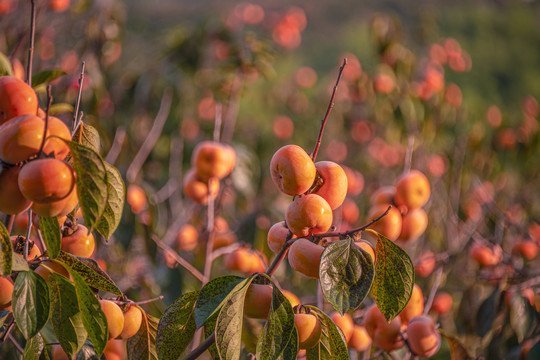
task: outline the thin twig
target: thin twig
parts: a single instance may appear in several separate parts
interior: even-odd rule
[[[428,299],[426,302],[424,309],[424,314],[427,314],[431,308],[433,301],[439,287],[442,275],[443,270],[443,266],[440,266],[437,271],[436,275],[435,276],[434,282],[429,294]]]
[[[5,225],[9,235],[10,234],[11,234],[15,220],[15,219],[17,215],[13,214],[11,215],[7,215],[6,219],[5,220]]]
[[[168,252],[176,261],[179,264],[192,274],[192,275],[198,279],[203,283],[204,283],[205,278],[202,273],[198,270],[169,246],[159,239],[156,235],[152,235],[151,237],[154,242],[163,250]]]
[[[228,246],[220,248],[212,252],[211,257],[212,261],[222,256],[232,252],[240,247],[242,247],[242,245],[236,242]]]
[[[311,155],[311,158],[314,162],[320,147],[325,126],[328,119],[330,113],[334,105],[335,96],[344,67],[347,65],[347,59],[345,58],[342,64],[339,69],[338,75],[332,93],[325,115],[321,122],[321,126],[319,132],[318,138],[313,151]]]
[[[164,296],[160,296],[158,297],[146,300],[135,302],[129,299],[125,300],[110,299],[108,300],[114,302],[117,304],[128,304],[141,305],[146,304],[157,301],[161,300],[165,297]]]
[[[7,337],[10,333],[14,327],[15,323],[15,319],[11,316],[13,315],[7,315],[12,317],[10,322],[7,328],[0,338],[0,344],[1,344],[5,341]]]
[[[30,32],[30,36],[28,52],[28,59],[26,77],[26,83],[32,87],[32,74],[33,58],[35,41],[36,15],[35,0],[31,0],[31,15]]]
[[[47,138],[47,134],[49,122],[49,114],[53,99],[51,91],[52,87],[50,83],[47,86],[47,98],[48,100],[46,109],[45,114],[44,127],[42,139],[38,154],[42,154],[44,146]]]
[[[284,258],[289,248],[297,239],[293,239],[292,236],[292,232],[289,231],[289,232],[283,245],[279,252],[276,255],[276,256],[272,262],[269,266],[266,272],[267,275],[272,276],[277,269],[277,268]]]
[[[221,103],[217,103],[216,105],[215,120],[213,136],[213,140],[216,142],[219,142],[220,138],[221,127],[222,119],[222,105]]]
[[[27,213],[28,218],[28,222],[26,234],[24,250],[23,257],[24,255],[24,260],[27,261],[28,259],[29,247],[29,243],[30,235],[32,227],[32,209],[30,208]]]
[[[408,143],[407,150],[405,158],[404,168],[403,173],[405,174],[409,173],[412,165],[412,157],[414,150],[414,143],[415,139],[413,134],[408,137]]]
[[[72,128],[72,137],[76,130],[77,130],[79,121],[78,120],[79,109],[81,100],[83,86],[84,78],[85,67],[85,63],[84,60],[81,64],[81,70],[78,82],[79,85],[75,107],[73,115]]]
[[[215,178],[210,178],[208,181],[208,195],[207,218],[207,226],[206,230],[208,234],[205,251],[205,261],[203,273],[204,278],[203,285],[209,281],[211,273],[212,262],[212,257],[211,255],[213,250],[215,237],[214,225],[215,221],[214,219],[215,215],[214,210],[215,201],[214,197],[211,193],[212,185],[214,181],[219,181]]]
[[[115,163],[122,150],[122,147],[126,138],[126,132],[125,127],[121,126],[117,128],[113,142],[104,160],[108,163],[112,165]]]
[[[215,341],[215,332],[213,332],[209,337],[204,340],[201,344],[187,355],[184,359],[185,360],[192,360],[196,359],[206,351]]]
[[[224,126],[221,138],[221,141],[226,144],[228,144],[231,142],[237,117],[239,111],[240,97],[244,82],[244,77],[242,73],[238,71],[233,82],[231,95],[230,97],[226,114],[224,118]]]
[[[13,344],[14,346],[20,354],[24,354],[24,349],[22,347],[13,336],[11,333],[7,335],[9,339]]]
[[[154,123],[149,133],[129,167],[126,174],[127,179],[130,183],[134,182],[142,166],[150,154],[162,131],[169,114],[172,102],[172,91],[168,88],[163,95],[158,113],[155,118]]]

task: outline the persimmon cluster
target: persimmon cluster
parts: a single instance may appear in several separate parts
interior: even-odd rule
[[[387,186],[379,188],[372,196],[370,200],[372,206],[368,214],[369,220],[373,220],[386,210],[390,204],[392,206],[387,215],[369,227],[394,241],[399,240],[404,243],[409,243],[413,242],[423,235],[428,225],[428,217],[425,211],[422,207],[428,202],[431,194],[431,189],[429,181],[423,173],[417,170],[411,170],[398,178],[395,186]]]

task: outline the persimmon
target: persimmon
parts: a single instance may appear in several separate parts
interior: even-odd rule
[[[109,334],[109,340],[117,337],[122,333],[124,325],[124,317],[123,313],[121,309],[115,302],[108,300],[99,300],[100,302],[101,308],[104,313],[106,317],[108,326]]]
[[[424,309],[424,302],[423,293],[420,287],[416,283],[414,285],[411,296],[408,303],[398,316],[401,318],[402,325],[406,325],[410,319],[423,313]]]
[[[93,254],[95,247],[95,239],[92,233],[91,234],[84,225],[78,224],[74,232],[70,235],[62,237],[62,241],[61,248],[64,251],[76,256],[88,258]]]
[[[363,175],[358,171],[350,168],[346,166],[341,166],[345,173],[347,177],[347,195],[351,196],[355,196],[359,195],[362,191],[364,187],[365,181]]]
[[[72,191],[75,185],[75,175],[70,165],[63,161],[51,158],[45,158],[32,161],[24,165],[19,173],[18,184],[22,194],[29,200],[40,203],[45,203],[57,201],[66,198]]]
[[[20,191],[18,185],[18,178],[21,168],[16,166],[12,167],[2,167],[0,171],[0,212],[11,215],[20,213],[27,209],[31,205],[31,201],[27,200]]]
[[[0,79],[0,125],[13,118],[22,115],[35,115],[38,108],[38,100],[35,91],[27,84],[23,81],[13,76],[2,76]]]
[[[24,249],[26,240],[24,236],[11,236],[12,245],[14,251],[24,257]],[[31,238],[28,245],[28,259],[29,261],[41,255],[41,251],[35,243]]]
[[[369,228],[374,230],[383,235],[389,239],[393,241],[397,240],[401,232],[402,224],[402,216],[398,209],[394,207],[392,207],[385,216],[380,219],[369,227]],[[368,214],[368,220],[371,221],[383,214],[388,208],[389,204],[381,204],[375,206],[371,208]]]
[[[0,277],[0,311],[6,311],[11,310],[12,295],[14,286],[13,282],[10,277]]]
[[[138,214],[142,212],[146,206],[147,200],[146,195],[143,189],[139,186],[134,184],[130,184],[127,189],[126,200],[130,206],[133,213]]]
[[[373,81],[373,85],[376,92],[383,94],[388,94],[390,93],[394,90],[395,84],[394,78],[390,75],[385,73],[379,73],[374,76]]]
[[[319,342],[321,334],[321,328],[319,320],[315,315],[311,314],[303,314],[299,313],[294,315],[294,320],[295,326],[297,330],[300,349],[309,349],[316,345]]]
[[[408,339],[408,343],[411,350],[415,355],[423,357],[430,357],[437,353],[441,344],[441,337],[435,326],[433,319],[425,315],[421,315],[411,319],[406,330]]]
[[[111,339],[107,341],[104,351],[103,355],[104,354],[107,360],[122,360],[124,359],[125,347],[125,343],[123,340],[119,339]]]
[[[370,198],[370,202],[372,206],[383,204],[389,204],[393,203],[394,195],[395,197],[396,190],[395,186],[383,186],[381,187],[380,187],[374,192]]]
[[[333,211],[342,204],[347,194],[347,177],[345,172],[341,166],[334,162],[330,161],[320,161],[315,164],[316,170],[323,182],[322,184],[314,193],[320,196],[326,200]]]
[[[59,344],[53,344],[51,350],[51,355],[53,360],[71,360]],[[75,357],[72,358],[75,359]]]
[[[365,315],[363,324],[376,346],[385,351],[390,351],[398,349],[404,345],[400,332],[401,326],[401,320],[399,316],[395,317],[391,322],[387,321],[376,305],[372,305],[367,311]]]
[[[271,160],[270,167],[271,178],[280,191],[291,196],[296,196],[305,193],[312,186],[316,176],[316,168],[310,156],[300,147],[296,145],[286,145],[276,151]]]
[[[175,241],[175,246],[178,251],[189,251],[193,250],[197,246],[198,242],[199,235],[197,230],[192,224],[186,224],[182,226],[177,234]]]
[[[357,220],[360,214],[360,211],[355,201],[349,198],[346,198],[342,204],[341,208],[343,220],[349,224],[354,224]]]
[[[281,289],[282,294],[288,299],[290,303],[293,308],[298,305],[300,305],[300,299],[293,293],[287,290],[283,289]]]
[[[120,338],[125,339],[129,338],[135,335],[139,330],[142,323],[143,316],[142,311],[139,307],[134,305],[130,305],[128,309],[123,312],[124,322],[123,330],[120,335]]]
[[[340,328],[347,342],[349,342],[353,335],[354,329],[354,323],[352,318],[349,314],[345,313],[342,315],[337,312],[333,312],[330,316],[330,317],[335,324]]]
[[[439,292],[435,297],[433,301],[431,309],[435,311],[440,314],[444,314],[450,311],[452,307],[453,301],[453,300],[451,295],[445,292]]]
[[[286,212],[286,219],[287,225],[294,235],[300,237],[304,237],[313,234],[326,233],[332,224],[333,218],[332,210],[326,201],[318,195],[314,194],[309,194],[296,199],[289,205],[289,206]]]
[[[430,275],[433,271],[436,264],[436,260],[435,255],[432,251],[428,250],[421,254],[417,261],[415,265],[415,273],[422,277],[426,277]]]
[[[395,203],[400,207],[404,206],[410,211],[421,207],[425,205],[429,199],[431,194],[431,189],[429,181],[423,173],[417,170],[411,170],[410,172],[403,175],[397,180],[396,186]]]
[[[247,317],[251,318],[262,319],[267,319],[270,308],[273,294],[273,289],[271,285],[267,285],[257,284],[252,283],[247,290],[244,301],[244,313]]]
[[[43,261],[35,270],[35,272],[39,275],[46,281],[48,281],[51,271],[51,270],[55,272],[68,278],[70,277],[69,273],[67,269],[61,265],[55,262],[51,261]]]
[[[406,214],[402,216],[402,225],[401,232],[399,236],[399,240],[406,242],[412,242],[416,240],[423,235],[428,225],[428,218],[427,214],[424,209],[418,208],[407,212]]]
[[[201,180],[205,181],[211,178],[221,179],[230,174],[234,167],[236,160],[236,154],[233,148],[228,145],[212,141],[204,141],[198,144],[193,151],[191,163],[194,168],[196,169],[197,175]]]
[[[211,180],[209,186],[209,182],[206,182],[198,178],[196,170],[193,168],[186,172],[183,182],[183,186],[184,194],[192,200],[202,205],[206,205],[209,199],[209,195],[215,198],[219,191],[219,181]],[[210,189],[210,195],[209,192],[209,187]]]
[[[53,116],[49,116],[48,122],[47,137],[43,150],[44,154],[54,154],[55,159],[64,160],[70,151],[69,147],[62,139],[70,141],[72,140],[71,132],[65,123],[61,120]],[[41,127],[43,130],[44,121]]]
[[[367,331],[363,326],[354,325],[353,331],[351,337],[348,342],[348,347],[360,352],[368,350],[372,343],[372,340]]]
[[[289,249],[288,261],[291,267],[295,270],[311,278],[319,278],[319,267],[322,253],[325,248],[306,239],[298,239],[293,243]]]
[[[486,245],[474,243],[471,247],[469,253],[470,257],[478,264],[482,267],[498,265],[502,259],[502,248],[496,244],[491,248]]]
[[[72,212],[77,206],[79,202],[76,185],[75,185],[73,189],[69,195],[63,199],[47,203],[42,203],[34,202],[31,207],[33,212],[39,216],[48,217],[56,217],[61,218]]]
[[[537,243],[531,240],[520,240],[513,245],[512,249],[512,253],[520,256],[527,260],[531,260],[535,258],[538,254],[539,249]]]
[[[277,254],[281,249],[288,235],[289,229],[286,225],[285,221],[281,221],[273,225],[270,228],[267,235],[267,242],[269,247],[273,252]],[[292,234],[292,238],[296,238],[296,236]]]
[[[355,245],[359,247],[363,250],[368,253],[371,258],[372,262],[375,263],[376,257],[374,248],[369,244],[365,241],[357,241],[356,240]]]
[[[226,231],[220,232],[216,232],[214,236],[214,240],[213,249],[218,249],[224,247],[229,246],[237,242],[238,240],[237,236],[236,235],[233,231],[227,230]]]
[[[49,6],[53,11],[58,12],[62,12],[68,9],[70,5],[70,0],[49,0],[48,3]]]
[[[264,254],[261,254],[256,251],[252,250],[242,247],[239,248],[224,256],[225,266],[230,270],[243,272],[249,274],[257,272],[265,272],[266,266],[261,258],[261,255],[264,259]]]

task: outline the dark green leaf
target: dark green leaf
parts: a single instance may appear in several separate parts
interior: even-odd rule
[[[217,317],[218,313],[216,313],[210,317],[205,321],[204,330],[205,338],[207,338],[213,334],[215,334],[215,330],[217,321]],[[219,355],[215,342],[209,347],[208,351],[214,359],[219,359]]]
[[[87,337],[87,333],[82,320],[82,314],[78,306],[76,289],[72,283],[63,276],[55,273],[51,273],[48,280],[51,308],[51,323],[54,333],[63,349],[70,358],[74,356],[82,347]]]
[[[264,328],[263,325],[259,319],[250,318],[245,315],[243,320],[242,335],[242,343],[245,349],[251,353],[255,354],[257,350],[257,344],[262,333]],[[214,331],[215,329],[215,322],[214,324]],[[217,348],[215,357],[217,355]],[[206,332],[206,325],[205,330]]]
[[[374,278],[374,266],[370,255],[355,245],[353,241],[349,239],[335,242],[326,247],[322,254],[319,270],[321,287],[325,297],[333,306],[338,312],[342,314],[348,310],[358,308],[369,292]]]
[[[105,162],[105,166],[107,170],[107,181],[108,201],[103,214],[96,224],[96,230],[108,240],[118,226],[121,220],[124,203],[125,193],[125,187],[120,173],[115,167]]]
[[[245,279],[235,276],[225,276],[214,279],[205,285],[201,290],[195,306],[195,311],[194,315],[197,328],[200,328],[212,314],[213,314],[222,306],[224,301],[239,284],[246,285],[241,282]]]
[[[108,340],[108,325],[106,317],[97,298],[79,273],[67,266],[66,266],[73,280],[77,296],[79,307],[81,311],[83,324],[91,340],[96,353],[101,356]]]
[[[12,271],[13,257],[13,252],[12,245],[9,234],[6,228],[2,222],[0,222],[0,276],[5,277],[11,275]]]
[[[476,315],[476,330],[477,334],[481,337],[485,336],[491,328],[497,312],[497,308],[498,302],[500,295],[500,291],[497,287],[484,301],[480,306]]]
[[[78,352],[75,358],[75,360],[106,360],[106,359],[105,355],[103,355],[99,356],[96,351],[91,341],[87,340],[80,350]]]
[[[439,330],[440,332],[445,338],[448,343],[450,349],[451,359],[454,360],[473,360],[473,357],[469,354],[467,349],[465,347],[460,341],[441,330]]]
[[[26,343],[24,350],[23,359],[26,360],[38,360],[43,351],[45,346],[42,336],[38,332],[36,335],[29,339]]]
[[[159,322],[157,333],[156,346],[158,355],[160,360],[164,360],[171,359],[175,360],[179,358],[182,353],[191,341],[195,333],[196,327],[194,316],[194,308],[199,292],[193,291],[184,295],[175,301],[172,305],[167,308]]]
[[[531,348],[527,354],[526,359],[527,360],[536,360],[540,359],[540,341],[537,341],[535,345]]]
[[[73,137],[73,141],[92,149],[97,153],[99,153],[101,144],[99,134],[97,130],[92,126],[82,122]]]
[[[245,295],[253,277],[246,279],[236,286],[225,299],[218,316],[215,330],[216,338],[216,346],[221,360],[237,360],[240,356],[242,347],[241,343],[243,320],[243,311]]]
[[[367,230],[378,237],[376,248],[376,260],[375,275],[372,289],[372,293],[379,309],[389,322],[402,311],[409,301],[412,294],[414,283],[414,267],[410,258],[404,250],[384,236],[372,230]]]
[[[137,334],[127,340],[127,351],[129,360],[157,360],[158,358],[156,351],[156,336],[159,320],[147,314],[143,310],[143,320],[140,328]]]
[[[57,217],[45,217],[39,216],[39,224],[40,228],[47,250],[48,255],[52,258],[56,258],[60,252],[62,235],[58,221]]]
[[[90,232],[93,230],[103,214],[107,205],[108,197],[108,179],[105,164],[97,152],[91,148],[84,146],[72,141],[63,140],[69,145],[75,171],[77,175],[76,179],[77,191],[80,206],[82,210],[84,221]]]
[[[516,291],[510,300],[510,324],[512,328],[515,332],[517,338],[520,343],[522,343],[533,323],[533,320],[535,316],[535,310],[530,304],[528,300],[524,297],[520,295],[520,292]]]
[[[55,259],[67,265],[82,276],[85,282],[90,286],[94,288],[112,293],[118,295],[122,295],[122,293],[113,281],[99,266],[95,260],[86,258],[82,258],[60,251],[59,256]]]
[[[49,70],[45,70],[37,73],[32,76],[32,87],[38,87],[38,86],[43,84],[48,83],[66,74],[66,72],[62,70],[56,69],[51,69]]]
[[[313,306],[306,306],[319,318],[321,329],[321,338],[318,344],[307,350],[307,360],[348,360],[349,356],[347,348],[347,344],[344,336],[341,331],[327,315],[319,309]]]
[[[1,330],[4,324],[7,319],[8,315],[12,312],[10,311],[0,311],[0,330]]]
[[[8,75],[11,76],[13,75],[13,72],[11,64],[8,58],[1,52],[0,53],[0,76]]]
[[[298,336],[294,320],[294,314],[290,303],[277,287],[273,284],[273,292],[271,305],[268,320],[265,325],[262,333],[257,344],[257,359],[265,360],[276,359],[295,359],[298,353]]]
[[[36,335],[45,324],[49,317],[49,301],[47,285],[43,278],[31,271],[24,271],[19,273],[14,285],[12,303],[13,313],[18,327],[27,340]]]

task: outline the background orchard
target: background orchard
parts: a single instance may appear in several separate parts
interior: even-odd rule
[[[136,340],[108,341],[106,355],[128,358],[153,358],[158,321],[181,313],[178,298],[193,306],[201,286],[226,274],[252,279],[249,274],[269,272],[289,302],[304,304],[296,312],[325,312],[342,331],[351,358],[413,357],[423,353],[412,334],[419,323],[433,321],[437,351],[422,354],[434,358],[536,358],[540,355],[538,247],[540,243],[539,135],[540,57],[539,5],[534,2],[429,2],[425,4],[342,1],[337,4],[313,4],[283,2],[164,2],[49,0],[36,2],[35,43],[32,80],[42,111],[48,106],[47,83],[51,83],[52,105],[48,111],[72,129],[73,118],[82,117],[81,137],[110,165],[118,168],[118,194],[127,196],[114,233],[94,232],[96,250],[79,256],[92,256],[115,285],[99,296],[126,304],[135,302],[143,309],[148,333],[135,335]],[[343,167],[348,183],[343,203],[332,211],[332,231],[342,233],[361,227],[391,208],[385,216],[370,227],[403,249],[414,266],[415,278],[407,294],[411,303],[395,321],[390,345],[369,339],[385,321],[375,310],[372,292],[345,316],[338,315],[336,303],[319,285],[317,270],[308,275],[287,259],[268,270],[283,244],[272,245],[272,228],[282,242],[289,229],[272,226],[284,220],[294,195],[282,193],[272,180],[271,161],[277,150],[293,143],[312,155],[329,102],[333,103],[316,161],[332,161]],[[0,72],[26,80],[30,19],[30,1],[0,0]],[[408,209],[394,192],[404,174],[418,172],[426,177],[430,190],[427,202]],[[17,346],[28,346],[26,333],[12,324],[12,313],[2,312],[0,358],[20,358]],[[248,314],[243,327],[241,358],[257,353],[257,341],[269,312]],[[204,145],[220,147],[222,173],[202,176],[196,158]],[[26,211],[13,217],[2,215],[7,228],[13,219],[12,235],[25,235],[29,225]],[[40,333],[52,358],[59,345],[49,324]],[[199,332],[181,342],[184,357],[210,334]],[[244,301],[271,296],[271,290],[250,286]],[[381,241],[376,234],[358,230],[351,240]],[[376,264],[375,248],[356,241]],[[146,339],[150,339],[149,352],[132,350]],[[230,291],[237,280],[229,278],[218,285]],[[79,211],[71,220],[89,222]],[[321,250],[337,240],[320,240]],[[82,116],[74,108],[79,94]],[[410,319],[423,314],[428,315],[406,325]],[[77,229],[66,228],[64,239]],[[348,358],[337,351],[332,358]],[[79,87],[83,62],[83,88]],[[34,262],[31,269],[44,273]],[[392,229],[392,218],[401,225]]]

